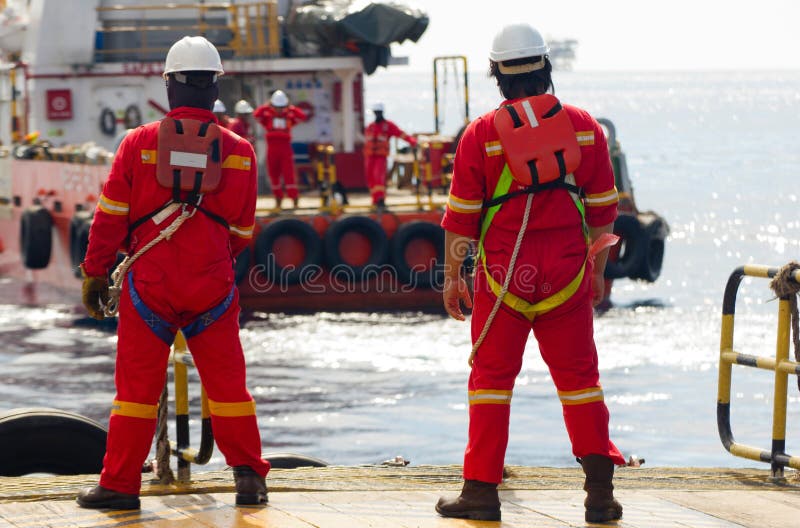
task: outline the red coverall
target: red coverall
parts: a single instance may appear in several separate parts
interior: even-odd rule
[[[373,122],[364,130],[365,140],[363,152],[365,160],[365,171],[366,179],[374,205],[385,198],[385,190],[387,166],[387,159],[390,148],[389,142],[391,137],[399,137],[413,146],[416,145],[416,140],[404,132],[394,123],[387,120],[379,122]]]
[[[250,129],[250,125],[247,119],[243,117],[229,119],[226,128],[227,128],[236,134],[245,139],[252,144],[255,142],[255,138],[251,134]]]
[[[229,296],[234,284],[233,258],[247,246],[253,234],[256,197],[256,164],[252,145],[221,128],[222,178],[216,191],[205,194],[200,205],[227,221],[228,229],[198,210],[167,240],[162,240],[136,260],[131,269],[137,294],[146,306],[175,328],[185,326]],[[149,453],[156,425],[158,403],[166,378],[169,346],[155,334],[133,305],[127,279],[120,297],[115,383],[117,392],[110,416],[106,455],[99,485],[120,493],[139,494],[142,466]],[[96,210],[89,237],[89,244],[83,267],[87,276],[105,276],[115,260],[118,248],[123,247],[130,255],[150,241],[178,215],[178,210],[156,224],[155,218],[136,228],[124,248],[130,225],[170,200],[173,191],[156,182],[158,121],[136,128],[121,142]],[[245,364],[239,336],[238,293],[235,289],[230,307],[206,329],[187,341],[208,396],[215,441],[230,466],[248,465],[261,475],[266,475],[270,464],[261,459],[261,441],[256,419],[255,402],[247,390]],[[210,111],[182,106],[169,112],[168,117],[217,122]]]
[[[565,302],[531,321],[504,303],[498,311],[474,359],[468,385],[470,425],[464,461],[464,479],[501,483],[504,458],[508,440],[510,405],[515,380],[521,368],[524,348],[532,328],[542,356],[549,369],[562,404],[564,419],[574,455],[578,457],[593,454],[608,456],[617,464],[624,464],[624,458],[609,439],[608,426],[609,415],[599,381],[597,354],[593,337],[592,272],[589,263],[577,291]],[[587,254],[587,246],[578,209],[566,189],[541,191],[534,195],[528,226],[518,256],[509,292],[533,304],[558,292],[576,278]],[[472,122],[462,136],[457,150],[450,194],[442,225],[445,230],[478,240],[481,227],[482,204],[492,196],[505,162],[491,111]],[[596,121],[585,111],[564,104],[576,134],[581,152],[581,164],[574,174],[577,185],[585,190],[586,222],[591,226],[605,226],[616,219],[618,198],[604,134]],[[526,196],[522,195],[505,202],[494,218],[484,240],[487,269],[496,282],[503,283],[525,208]],[[476,267],[472,321],[472,342],[477,340],[497,298],[488,285],[483,264]],[[513,182],[509,192],[520,189],[519,183]]]
[[[291,145],[291,130],[297,123],[307,120],[307,115],[303,110],[291,104],[284,109],[277,108],[265,103],[254,111],[254,117],[266,130],[267,157],[268,171],[273,194],[279,204],[285,194],[281,184],[281,177],[283,177],[283,185],[289,198],[295,201],[298,197],[298,191],[296,180],[294,162],[294,155]]]

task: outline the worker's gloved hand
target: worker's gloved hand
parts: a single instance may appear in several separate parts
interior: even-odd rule
[[[82,301],[90,316],[95,319],[102,320],[105,318],[103,307],[109,300],[109,285],[106,277],[97,277],[87,276],[81,265],[81,272],[83,276],[82,293]]]

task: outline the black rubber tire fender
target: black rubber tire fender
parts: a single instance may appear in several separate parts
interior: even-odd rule
[[[646,234],[636,216],[627,214],[620,214],[614,224],[614,234],[621,237],[622,250],[616,260],[608,259],[605,270],[605,277],[609,279],[634,278],[635,273],[639,268],[644,257],[647,246]]]
[[[334,222],[327,230],[324,237],[324,245],[327,264],[334,275],[350,275],[357,281],[362,280],[365,271],[370,268],[376,268],[387,263],[389,254],[389,243],[386,233],[378,222],[366,216],[349,216]],[[356,232],[366,237],[371,245],[368,261],[361,265],[351,265],[341,252],[340,244],[343,237],[350,232]]]
[[[18,408],[0,414],[0,476],[18,476],[34,473],[46,473],[62,475],[95,474],[101,472],[106,446],[107,430],[96,422],[78,414],[51,408]]]
[[[89,234],[93,215],[93,211],[77,211],[70,221],[69,232],[70,256],[70,261],[74,274],[76,278],[81,278],[80,265],[84,260],[88,246]]]
[[[255,264],[263,267],[265,276],[270,282],[290,285],[299,283],[312,277],[322,261],[322,242],[318,234],[309,223],[293,218],[282,218],[269,223],[259,234],[255,245]],[[291,269],[279,265],[277,260],[274,256],[274,245],[280,236],[290,236],[300,240],[306,253],[301,264]]]
[[[327,467],[329,464],[323,460],[313,457],[300,454],[290,453],[263,453],[261,457],[269,462],[272,469],[293,469],[303,467]]]
[[[391,253],[391,263],[400,281],[405,284],[427,287],[441,282],[440,276],[444,265],[444,231],[438,224],[422,221],[412,221],[401,225],[390,241]],[[411,242],[419,239],[426,240],[433,244],[436,250],[436,260],[432,267],[422,270],[412,269],[406,258],[406,249]]]
[[[117,126],[117,121],[115,113],[110,108],[106,107],[101,112],[99,122],[99,127],[101,131],[104,135],[110,136],[114,136],[116,134]]]
[[[645,241],[645,253],[638,268],[634,273],[634,278],[640,279],[651,283],[656,281],[660,276],[662,270],[665,247],[665,239],[668,228],[665,221],[659,217],[655,217],[652,221],[644,225]]]
[[[20,248],[23,265],[29,269],[44,269],[49,265],[52,249],[52,236],[53,220],[49,211],[41,205],[34,205],[24,210],[21,216],[20,225]]]

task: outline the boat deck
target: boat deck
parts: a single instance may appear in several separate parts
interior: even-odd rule
[[[583,514],[582,474],[578,468],[507,467],[507,477],[501,487],[502,522],[484,522],[444,519],[432,509],[440,494],[457,494],[461,483],[460,466],[411,466],[407,467],[361,466],[272,470],[268,478],[269,504],[263,507],[235,507],[231,471],[196,472],[190,484],[163,485],[144,482],[141,511],[84,510],[73,501],[78,489],[96,484],[96,475],[68,477],[37,476],[0,478],[0,527],[65,527],[124,526],[131,527],[248,526],[353,528],[358,527],[565,527],[610,526],[584,523]],[[800,519],[800,480],[793,471],[783,481],[773,482],[767,470],[702,468],[622,468],[615,476],[616,494],[625,508],[623,520],[609,525],[630,528],[666,528],[747,527],[770,528],[797,527]]]

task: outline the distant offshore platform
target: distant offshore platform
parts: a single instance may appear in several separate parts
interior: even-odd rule
[[[578,45],[578,40],[573,39],[548,40],[550,50],[549,57],[554,69],[559,70],[572,70],[573,62],[576,57],[575,51]]]

